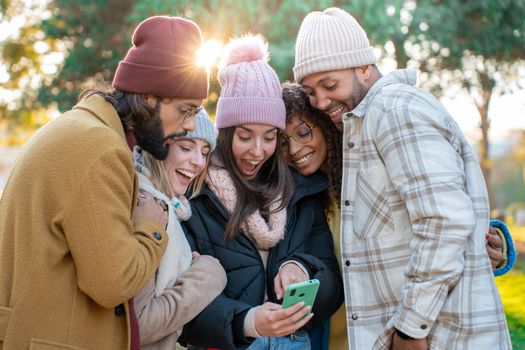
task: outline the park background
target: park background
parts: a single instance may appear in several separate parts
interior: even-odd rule
[[[338,6],[350,12],[366,30],[378,57],[381,71],[387,73],[397,68],[414,68],[419,72],[419,86],[432,92],[441,100],[454,117],[477,152],[488,187],[493,215],[504,219],[509,225],[519,252],[525,252],[525,0],[364,0],[342,1],[276,0],[268,1],[232,0],[161,0],[0,0],[0,194],[5,185],[19,150],[37,129],[73,106],[82,90],[111,81],[116,66],[129,47],[132,31],[140,21],[152,15],[178,15],[194,20],[202,29],[206,47],[199,57],[210,69],[211,89],[205,104],[212,117],[220,88],[216,79],[218,53],[229,37],[249,32],[262,34],[270,41],[271,63],[282,80],[293,80],[294,43],[301,21],[309,11]],[[511,272],[496,280],[504,303],[515,349],[525,349],[525,258],[518,254],[517,264]]]

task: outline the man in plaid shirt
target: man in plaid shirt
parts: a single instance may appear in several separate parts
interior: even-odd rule
[[[311,12],[303,21],[297,38],[294,77],[309,94],[311,104],[321,110],[344,129],[343,141],[344,165],[341,203],[342,217],[341,242],[349,340],[352,349],[512,349],[505,317],[485,247],[485,234],[488,230],[489,208],[485,183],[475,155],[456,123],[439,102],[431,95],[415,87],[416,73],[401,69],[383,77],[375,64],[377,60],[364,31],[351,15],[336,7],[320,12]]]

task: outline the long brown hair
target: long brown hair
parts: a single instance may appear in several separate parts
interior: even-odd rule
[[[98,95],[104,98],[107,102],[111,103],[116,110],[122,122],[125,131],[133,130],[134,126],[133,116],[146,120],[152,118],[155,114],[158,107],[151,107],[147,102],[143,95],[125,92],[111,88],[98,87],[98,88],[87,89],[80,94],[79,99],[82,100],[94,95]]]
[[[237,199],[235,207],[229,218],[228,222],[225,229],[225,236],[226,240],[234,239],[239,235],[241,223],[258,209],[262,212],[272,213],[269,210],[270,205],[276,201],[282,199],[280,206],[274,211],[279,211],[286,208],[293,194],[294,189],[294,185],[292,177],[282,152],[280,142],[278,142],[274,153],[263,165],[257,174],[255,178],[248,180],[244,178],[237,167],[232,149],[233,138],[236,127],[235,126],[227,128],[220,129],[218,133],[217,146],[214,156],[217,157],[217,164],[222,164],[229,174],[237,191]]]
[[[331,195],[336,199],[338,206],[340,206],[340,198],[342,179],[342,132],[338,130],[334,123],[320,111],[314,108],[310,105],[308,97],[301,85],[289,82],[284,82],[282,86],[283,99],[285,103],[286,111],[286,120],[287,122],[294,117],[298,117],[302,120],[307,118],[314,122],[318,123],[319,128],[323,134],[327,147],[327,157],[325,161],[327,165],[327,173]]]
[[[159,97],[155,97],[156,102],[154,107],[150,106],[143,95],[119,91],[115,89],[106,91],[98,89],[92,89],[86,91],[81,94],[80,98],[86,98],[94,94],[100,95],[113,105],[117,112],[124,128],[125,132],[133,131],[137,144],[158,159],[162,160],[166,158],[168,151],[164,143],[165,136],[160,113],[160,105],[161,101],[168,104],[171,98]]]

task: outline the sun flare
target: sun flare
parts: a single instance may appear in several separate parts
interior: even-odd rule
[[[209,71],[213,67],[217,65],[222,50],[224,45],[221,41],[215,40],[206,40],[197,51],[196,61],[198,65],[203,66]]]

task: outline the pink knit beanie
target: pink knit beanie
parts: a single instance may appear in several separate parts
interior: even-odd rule
[[[275,72],[268,64],[268,44],[261,35],[247,35],[240,38],[231,40],[227,46],[223,60],[224,67],[219,71],[218,79],[222,87],[216,110],[216,125],[218,129],[245,124],[264,124],[274,126],[280,129],[285,129],[285,107],[282,96],[279,80]]]
[[[202,42],[200,29],[194,22],[179,17],[155,16],[147,19],[140,23],[133,34],[132,42],[133,46],[129,50],[125,58],[118,65],[112,84],[114,88],[122,91],[139,94],[149,94],[162,97],[202,99],[207,97],[208,91],[208,75],[204,67],[196,66],[196,53]]]

